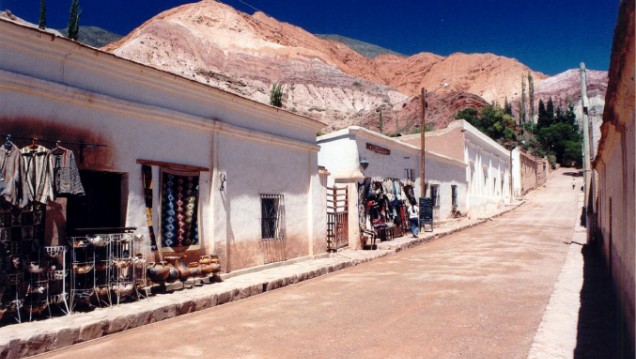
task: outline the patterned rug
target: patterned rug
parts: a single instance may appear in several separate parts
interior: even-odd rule
[[[179,247],[195,245],[199,244],[198,231],[198,212],[199,172],[184,172],[162,169],[161,179],[162,181],[162,209],[161,232],[162,243],[164,247]]]

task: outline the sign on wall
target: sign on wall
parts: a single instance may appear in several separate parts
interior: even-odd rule
[[[380,146],[369,143],[366,143],[366,149],[379,154],[386,155],[390,155],[391,151],[391,150]]]

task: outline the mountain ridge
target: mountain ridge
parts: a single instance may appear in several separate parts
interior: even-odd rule
[[[395,134],[417,131],[419,124],[419,96],[423,87],[429,93],[427,119],[437,129],[452,121],[455,113],[467,107],[479,110],[490,103],[502,104],[507,100],[514,103],[520,97],[522,76],[533,75],[538,92],[543,82],[553,78],[532,70],[517,60],[494,54],[468,54],[460,52],[445,56],[424,52],[409,56],[393,53],[389,50],[356,40],[352,42],[379,49],[379,54],[368,57],[346,45],[343,36],[316,36],[297,26],[279,21],[261,11],[250,15],[212,0],[178,6],[156,15],[120,39],[101,48],[116,55],[238,94],[259,102],[268,103],[271,86],[276,82],[283,82],[283,104],[287,110],[328,123],[325,132],[359,124],[372,129],[390,131]],[[568,79],[568,93],[576,96],[576,85]],[[553,90],[540,94],[557,96],[562,90]],[[599,94],[605,95],[601,84]],[[384,122],[380,126],[380,111]],[[592,81],[601,81],[597,75]]]

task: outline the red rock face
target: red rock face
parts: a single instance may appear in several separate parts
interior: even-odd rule
[[[279,81],[283,83],[283,108],[325,122],[329,131],[356,124],[376,130],[380,109],[386,121],[383,127],[394,132],[409,131],[419,119],[419,101],[416,97],[423,87],[432,92],[428,120],[437,128],[444,127],[456,112],[467,107],[482,108],[484,103],[495,102],[500,104],[519,95],[521,91],[521,76],[531,73],[537,82],[547,77],[543,74],[534,72],[516,60],[490,54],[467,54],[457,53],[446,57],[424,52],[413,56],[382,55],[371,60],[353,51],[342,43],[321,39],[296,26],[280,22],[259,12],[251,16],[216,1],[204,1],[178,7],[157,15],[119,41],[102,48],[119,56],[218,87],[260,102],[268,103],[272,83]]]

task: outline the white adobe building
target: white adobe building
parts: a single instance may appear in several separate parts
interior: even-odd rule
[[[6,21],[0,22],[0,134],[13,134],[14,142],[21,146],[31,142],[23,139],[37,138],[40,144],[53,147],[56,141],[74,151],[87,193],[97,204],[90,207],[91,222],[72,203],[78,199],[58,198],[47,206],[46,243],[63,244],[65,233],[73,227],[136,227],[135,234],[143,237],[139,250],[150,261],[161,254],[180,253],[193,260],[204,254],[218,253],[225,272],[283,260],[311,256],[326,252],[325,175],[319,173],[317,158],[319,149],[314,135],[325,125],[317,121],[231,94],[179,76],[126,60],[64,38]],[[183,246],[166,245],[165,218],[162,201],[167,198],[165,173],[182,174],[195,181],[197,190],[194,199],[197,220],[196,239]],[[158,250],[151,249],[142,174],[145,165],[151,168],[153,186],[151,190],[152,203],[150,209]],[[108,190],[107,196],[94,196]]]
[[[369,130],[356,126],[351,127],[318,137],[319,152],[318,163],[331,173],[328,182],[329,186],[347,187],[349,194],[349,245],[353,248],[359,248],[360,229],[358,202],[358,190],[365,180],[377,183],[388,179],[412,189],[412,194],[415,199],[420,198],[420,148]],[[466,165],[461,161],[428,151],[426,155],[427,196],[433,195],[435,199],[434,215],[436,219],[447,219],[457,212],[463,213],[466,209]]]
[[[467,212],[469,216],[481,216],[509,202],[511,190],[510,185],[510,151],[505,148],[464,120],[457,120],[449,124],[447,128],[426,133],[426,149],[444,155],[462,162],[466,165],[465,170],[465,180],[468,184],[465,195]],[[401,137],[407,143],[419,145],[419,134]]]

